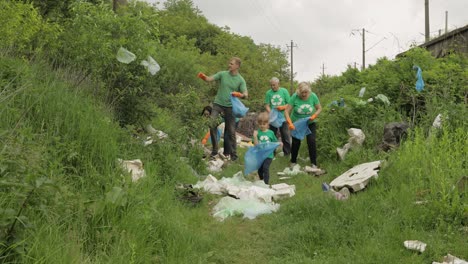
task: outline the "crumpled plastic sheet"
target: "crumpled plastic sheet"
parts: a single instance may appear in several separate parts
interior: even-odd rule
[[[277,172],[278,175],[297,175],[298,173],[302,173],[301,167],[298,163],[291,168],[286,168],[281,172]]]
[[[258,181],[252,182],[244,179],[242,172],[238,172],[233,177],[229,178],[224,177],[219,180],[209,174],[204,181],[197,182],[193,187],[198,188],[210,193],[222,195],[230,195],[221,199],[213,209],[213,216],[221,221],[230,216],[243,214],[245,218],[253,219],[259,215],[275,212],[279,209],[279,205],[272,200],[293,196],[296,187],[283,184],[277,188],[272,189],[262,181]],[[289,186],[291,190],[284,189]],[[233,196],[239,199],[232,198]]]
[[[213,209],[213,216],[220,221],[224,220],[228,217],[238,215],[242,215],[246,218],[251,219],[255,219],[259,215],[263,214],[267,214],[275,212],[279,209],[280,205],[275,203],[266,203],[256,200],[249,199],[249,200],[236,199],[228,196],[223,197]]]

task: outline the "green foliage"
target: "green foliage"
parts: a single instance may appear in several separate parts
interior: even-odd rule
[[[61,30],[59,25],[45,22],[32,4],[10,1],[2,1],[0,4],[0,23],[2,26],[0,29],[0,49],[14,51],[19,54],[25,55],[29,55],[36,51],[41,50],[44,46],[52,43],[56,40],[57,36]]]

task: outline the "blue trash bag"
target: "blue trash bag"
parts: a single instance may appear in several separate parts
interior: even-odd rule
[[[416,77],[417,77],[416,86],[416,90],[419,92],[421,92],[424,88],[425,85],[423,80],[422,77],[422,71],[420,67],[418,66],[413,66],[413,69],[418,71],[417,72]]]
[[[308,126],[309,117],[305,118],[303,118],[298,120],[295,122],[294,123],[295,129],[293,130],[291,130],[291,136],[300,140],[304,139],[307,135],[311,134],[311,132]]]
[[[282,126],[283,122],[287,121],[286,120],[283,113],[279,111],[276,109],[272,109],[270,112],[269,119],[269,123],[274,127],[278,128]]]
[[[232,110],[235,117],[239,117],[237,118],[243,117],[246,115],[249,109],[250,108],[245,107],[245,106],[238,98],[231,95]]]
[[[264,142],[249,148],[245,154],[244,159],[244,175],[247,175],[252,172],[258,170],[264,161],[269,155],[273,153],[276,148],[281,144],[277,142]]]

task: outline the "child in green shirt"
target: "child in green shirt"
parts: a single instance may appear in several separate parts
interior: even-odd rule
[[[254,145],[258,145],[259,143],[272,142],[278,142],[278,141],[273,131],[269,129],[269,114],[266,112],[261,112],[257,118],[257,122],[259,129],[253,132],[253,141]],[[269,168],[273,159],[273,152],[269,157],[265,159],[258,171],[259,178],[264,181],[265,184],[269,184]],[[282,144],[281,142],[278,148],[282,148]]]

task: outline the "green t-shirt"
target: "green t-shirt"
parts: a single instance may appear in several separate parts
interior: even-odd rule
[[[265,100],[265,104],[270,106],[271,110],[277,107],[278,106],[282,106],[288,104],[290,97],[288,90],[284,88],[280,87],[277,92],[270,89],[266,92]]]
[[[298,120],[299,119],[309,117],[316,111],[315,106],[320,104],[319,100],[316,94],[312,92],[311,92],[309,97],[305,100],[302,100],[296,93],[291,96],[289,103],[292,107],[292,112],[290,117],[292,122],[294,122]],[[313,120],[308,122],[316,122],[316,120]]]
[[[273,131],[269,129],[267,129],[264,133],[262,130],[258,129],[257,131],[258,131],[257,139],[259,143],[272,142],[276,142],[278,141]],[[269,158],[273,158],[274,157],[273,152],[270,156],[269,154]]]
[[[239,73],[235,75],[231,75],[229,71],[221,71],[212,76],[215,80],[219,81],[219,88],[215,98],[214,103],[227,107],[232,107],[230,96],[231,92],[239,92],[243,93],[243,92],[247,91],[246,83],[243,77]]]

